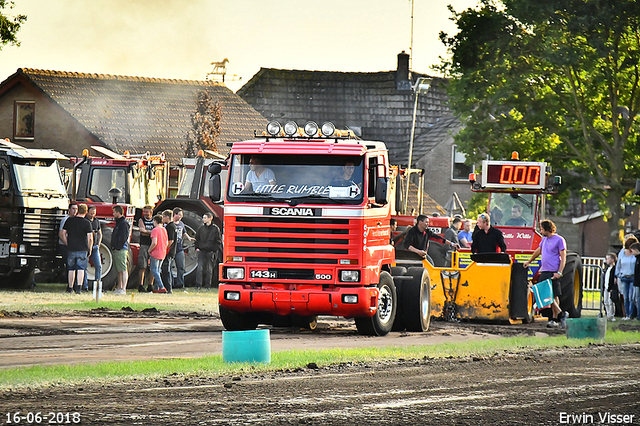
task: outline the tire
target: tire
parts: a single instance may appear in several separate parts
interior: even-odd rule
[[[392,331],[404,331],[406,328],[403,317],[400,313],[404,311],[403,304],[403,289],[404,279],[396,279],[396,277],[404,277],[408,270],[404,267],[395,267],[391,267],[391,274],[395,284],[398,302],[397,313],[392,327]]]
[[[219,306],[220,317],[226,330],[230,331],[234,331],[255,330],[258,324],[257,318],[254,314],[240,313],[230,310],[223,306]]]
[[[407,276],[411,276],[411,280],[406,280],[403,285],[403,304],[404,310],[401,312],[407,331],[420,332],[425,332],[429,330],[431,315],[431,288],[429,275],[426,269],[417,267],[408,268]]]
[[[16,273],[0,278],[3,282],[2,287],[7,288],[21,290],[26,290],[31,289],[35,271],[35,267],[25,267],[20,270],[20,272]]]
[[[378,300],[378,306],[375,314],[371,317],[360,317],[354,319],[359,333],[363,335],[382,336],[386,335],[391,331],[397,312],[397,302],[398,300],[395,286],[391,276],[388,272],[384,271],[380,273],[380,281],[377,287],[380,293]]]
[[[317,327],[317,315],[305,316],[300,316],[294,315],[292,318],[292,323],[293,327],[296,327],[307,330],[315,330]]]
[[[103,291],[111,291],[115,286],[117,282],[117,273],[114,266],[113,255],[109,247],[110,247],[111,239],[113,228],[109,227],[102,227],[103,236],[100,248],[100,253],[102,264],[102,285]]]
[[[568,311],[570,318],[580,318],[582,307],[582,262],[580,256],[574,252],[569,252],[567,255],[566,265],[563,271],[563,275],[560,280],[561,284],[562,294],[560,297],[560,308],[564,311]]]
[[[533,322],[534,321],[535,313],[534,305],[535,299],[534,295],[532,291],[528,291],[528,295],[527,308],[528,313],[527,314],[522,320],[524,324],[529,324]]]
[[[195,249],[195,242],[183,239],[183,246],[185,249],[185,270],[184,277],[185,287],[195,287],[196,283],[196,275],[198,255]],[[183,210],[183,216],[182,220],[185,226],[185,230],[190,237],[195,238],[196,231],[203,225],[202,216],[194,212]],[[174,267],[174,276],[178,275],[177,274]],[[214,269],[214,274],[218,270]],[[214,263],[214,268],[217,266]],[[204,282],[203,285],[207,285]]]

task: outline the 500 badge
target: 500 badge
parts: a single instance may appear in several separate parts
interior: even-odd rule
[[[315,279],[318,280],[330,280],[332,279],[332,275],[330,274],[315,274]]]

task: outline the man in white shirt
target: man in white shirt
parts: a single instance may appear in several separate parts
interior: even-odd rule
[[[276,181],[275,175],[272,170],[263,166],[260,158],[256,156],[252,156],[250,160],[250,170],[247,175],[246,179],[244,192],[256,192],[254,193],[266,192],[262,187],[265,185],[275,185]]]

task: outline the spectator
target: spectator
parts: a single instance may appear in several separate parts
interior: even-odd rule
[[[397,220],[393,218],[391,218],[390,221],[390,244],[393,245],[395,244],[394,239],[394,233],[397,229],[398,225],[397,224]]]
[[[466,248],[471,248],[472,240],[472,233],[471,229],[472,223],[470,219],[465,219],[463,223],[463,229],[458,234],[458,240],[461,247]]]
[[[94,287],[101,279],[102,267],[99,249],[102,239],[102,234],[100,222],[96,217],[96,205],[88,206],[86,217],[91,224],[93,237],[93,244],[89,255],[89,259],[94,267]],[[83,291],[89,291],[87,274],[85,270],[83,286]]]
[[[606,270],[604,274],[603,283],[603,302],[607,318],[611,321],[615,321],[615,302],[618,296],[618,290],[615,276],[615,272],[617,256],[613,253],[609,253],[605,257]]]
[[[506,221],[505,225],[510,226],[524,227],[528,225],[525,220],[522,216],[522,206],[518,204],[514,204],[511,210],[511,218]]]
[[[173,216],[172,210],[165,210],[162,214],[162,218],[165,229],[167,232],[168,239],[167,244],[167,251],[166,256],[162,264],[162,279],[164,286],[167,290],[168,294],[172,292],[173,284],[173,271],[172,271],[175,259],[176,251],[176,226],[172,220]]]
[[[142,217],[139,219],[138,226],[140,234],[140,247],[137,264],[139,272],[139,281],[138,292],[148,292],[152,290],[154,277],[151,273],[149,279],[149,285],[145,290],[145,275],[149,268],[150,259],[149,258],[149,248],[151,244],[151,234],[154,228],[154,222],[152,213],[153,207],[148,205],[143,207],[142,212]]]
[[[74,203],[69,203],[68,214],[64,217],[62,219],[59,226],[59,242],[58,240],[59,251],[61,255],[65,271],[65,276],[68,277],[67,252],[68,251],[67,246],[64,242],[62,238],[62,231],[65,223],[68,218],[76,216],[78,210],[78,206]]]
[[[620,294],[623,298],[625,317],[624,315],[623,320],[629,320],[634,314],[633,292],[634,292],[633,286],[636,260],[635,256],[631,250],[631,246],[639,241],[634,236],[630,235],[625,237],[624,248],[619,252],[616,267],[616,278],[617,276]]]
[[[216,254],[222,244],[220,229],[212,222],[213,215],[206,211],[203,215],[203,224],[196,233],[195,242],[195,247],[198,254],[198,260],[196,274],[196,288],[199,289],[203,286],[203,274],[204,276],[204,287],[207,289],[211,288],[212,272],[215,261]]]
[[[166,229],[163,226],[163,215],[157,215],[153,217],[154,227],[150,235],[151,242],[148,249],[149,251],[150,271],[154,279],[153,289],[153,293],[166,293],[169,291],[164,287],[160,273],[162,264],[167,254],[168,237]]]
[[[504,237],[501,231],[491,225],[491,219],[489,214],[483,213],[478,216],[476,228],[472,236],[471,253],[485,253],[506,252],[506,245],[504,241]]]
[[[554,300],[551,306],[552,310],[552,317],[548,322],[547,327],[554,328],[560,326],[565,327],[565,323],[568,313],[561,310],[559,303],[559,298],[562,294],[561,284],[560,279],[566,263],[566,254],[567,250],[564,238],[556,234],[556,226],[551,220],[544,220],[540,222],[540,227],[543,237],[540,243],[528,261],[524,262],[523,267],[528,268],[531,262],[541,255],[541,260],[539,282],[550,278],[552,282]]]
[[[458,234],[459,230],[462,225],[462,220],[456,217],[452,221],[450,227],[445,231],[444,235],[445,239],[446,239],[456,244],[453,246],[449,247],[446,254],[447,266],[451,266],[451,253],[454,249],[454,247],[460,247],[459,243]]]
[[[117,283],[113,293],[116,295],[122,295],[126,294],[128,278],[127,262],[128,254],[128,244],[130,233],[130,228],[125,218],[123,208],[119,204],[112,207],[115,224],[111,238],[111,248],[113,255],[114,266],[117,274]]]
[[[179,207],[173,208],[173,222],[176,228],[176,232],[175,237],[176,245],[175,262],[177,274],[175,284],[174,282],[173,288],[184,288],[185,260],[185,253],[184,240],[186,239],[192,241],[194,240],[187,234],[184,223],[182,222],[183,214],[183,210]]]
[[[439,239],[445,244],[452,246],[458,245],[435,233],[428,229],[429,219],[426,215],[419,215],[416,220],[417,224],[408,231],[404,243],[404,247],[405,249],[414,253],[423,258],[427,257],[429,239]]]
[[[636,257],[636,261],[634,270],[633,293],[633,300],[635,308],[636,314],[636,318],[640,321],[640,243],[635,243],[630,246],[631,251],[634,255]]]
[[[87,267],[88,254],[93,244],[93,235],[91,225],[89,221],[85,219],[87,208],[87,204],[80,204],[77,208],[77,215],[70,217],[66,220],[62,230],[62,239],[67,248],[68,280],[68,286],[66,292],[80,294],[81,292],[81,286],[84,280],[84,274]]]

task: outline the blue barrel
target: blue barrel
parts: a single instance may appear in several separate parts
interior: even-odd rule
[[[566,321],[566,332],[567,338],[575,338],[579,339],[583,338],[587,338],[603,340],[606,336],[607,320],[606,318],[597,318],[568,318]]]
[[[271,357],[270,332],[267,328],[258,330],[238,331],[222,331],[222,349],[223,361],[229,363],[237,362],[258,363],[271,363]]]

